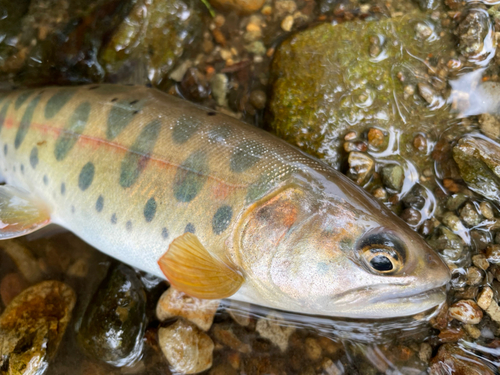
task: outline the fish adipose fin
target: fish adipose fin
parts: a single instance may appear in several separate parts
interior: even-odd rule
[[[21,236],[33,232],[50,223],[50,215],[49,210],[28,193],[15,187],[8,185],[4,185],[0,187],[0,240],[8,239]]]
[[[177,238],[171,243],[168,250],[160,259],[158,263],[162,271],[173,287],[193,297],[204,299],[219,299],[228,297],[234,294],[240,287],[244,280],[243,276],[239,273],[236,267],[215,258],[207,251],[194,234],[188,232]]]

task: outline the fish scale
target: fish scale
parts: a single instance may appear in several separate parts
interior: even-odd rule
[[[124,262],[161,277],[167,277],[172,285],[194,296],[226,297],[235,292],[233,298],[300,312],[333,315],[346,314],[347,307],[332,308],[330,301],[341,287],[328,285],[337,279],[339,269],[362,272],[367,287],[386,282],[388,278],[366,270],[355,246],[358,240],[376,227],[384,227],[402,237],[408,243],[418,243],[413,269],[427,262],[419,253],[431,254],[431,259],[439,273],[438,281],[428,281],[425,288],[417,288],[418,292],[438,287],[449,277],[447,269],[418,236],[392,216],[387,224],[388,211],[339,173],[271,135],[232,118],[145,87],[114,85],[91,85],[69,88],[54,88],[5,93],[0,98],[0,145],[4,151],[0,165],[8,185],[30,193],[29,197],[19,193],[24,200],[32,199],[41,214],[47,212],[51,222],[64,226],[95,247]],[[14,230],[7,227],[4,237],[20,235],[33,229]],[[406,290],[404,278],[392,276]],[[38,228],[38,222],[26,220],[34,228]],[[7,190],[6,196],[10,198],[14,190]],[[11,208],[18,215],[19,208]]]

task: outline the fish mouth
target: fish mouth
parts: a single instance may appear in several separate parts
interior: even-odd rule
[[[446,300],[446,286],[442,286],[426,289],[425,290],[412,288],[407,285],[387,285],[372,287],[359,288],[336,298],[333,298],[330,303],[330,307],[334,315],[343,315],[350,316],[354,318],[385,318],[409,316],[421,313],[441,304]]]

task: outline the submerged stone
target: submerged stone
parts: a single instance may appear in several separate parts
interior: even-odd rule
[[[467,136],[459,140],[458,144],[453,149],[453,158],[459,167],[461,176],[471,190],[497,203],[500,203],[500,146],[493,142],[483,138],[475,138]]]
[[[269,104],[269,123],[277,135],[311,154],[323,158],[333,166],[339,167],[341,158],[339,154],[343,137],[348,131],[360,132],[375,127],[384,130],[390,127],[406,129],[400,138],[400,150],[404,151],[413,140],[412,131],[423,131],[445,127],[449,113],[443,110],[444,102],[437,88],[432,89],[435,94],[430,102],[414,91],[411,96],[405,93],[404,86],[430,85],[420,74],[428,68],[416,58],[425,58],[431,51],[437,58],[446,56],[454,47],[451,33],[441,30],[438,23],[420,14],[413,14],[403,17],[365,22],[347,22],[335,25],[321,24],[293,35],[277,49],[272,66],[271,79],[272,93]],[[432,35],[422,40],[419,24],[427,24]]]
[[[142,82],[146,77],[157,87],[164,81],[180,56],[202,28],[202,24],[200,4],[189,0],[138,0],[129,14],[113,34],[108,44],[101,50],[100,60],[108,75],[122,79],[126,77],[132,77],[132,83]]]
[[[107,278],[100,286],[90,302],[84,315],[78,331],[78,342],[86,354],[93,358],[115,366],[125,366],[133,363],[142,355],[143,342],[146,320],[145,316],[146,296],[141,283],[134,271],[124,265],[120,265],[113,269]]]
[[[76,301],[76,296],[73,290],[65,284],[58,281],[44,281],[25,290],[12,300],[0,317],[0,365],[1,373],[16,375],[26,374],[35,375],[44,374],[48,368],[50,360],[54,357],[70,320],[72,311]]]

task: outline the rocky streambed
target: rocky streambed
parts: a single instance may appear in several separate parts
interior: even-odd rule
[[[179,373],[242,374],[491,374],[499,373],[500,341],[500,59],[497,45],[500,35],[500,6],[489,2],[444,1],[220,0],[203,1],[167,0],[0,0],[0,88],[31,87],[99,82],[146,84],[223,112],[270,131],[338,169],[383,202],[426,239],[452,270],[447,303],[429,317],[424,315],[387,322],[326,321],[234,303],[198,301],[172,289],[163,281],[110,259],[68,233],[47,232],[0,243],[0,372],[7,374],[151,374]]]

